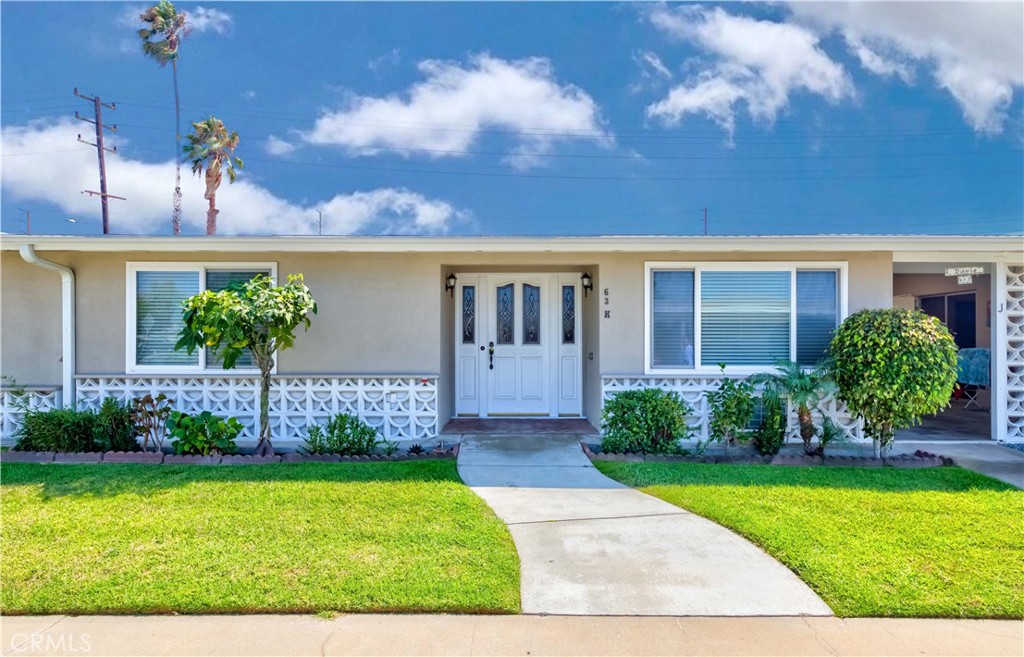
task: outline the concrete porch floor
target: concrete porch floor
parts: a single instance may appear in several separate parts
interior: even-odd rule
[[[989,440],[991,436],[991,415],[986,404],[982,409],[976,408],[967,409],[965,400],[955,400],[950,407],[935,415],[924,418],[920,425],[897,432],[896,441],[935,440]]]
[[[461,417],[452,419],[443,427],[441,434],[448,435],[475,434],[479,435],[496,434],[506,435],[529,434],[533,435],[568,434],[579,436],[596,436],[599,432],[587,420],[580,418],[491,418]]]

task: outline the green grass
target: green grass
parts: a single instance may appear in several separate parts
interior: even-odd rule
[[[2,535],[0,607],[5,614],[292,612],[354,611],[519,612],[519,560],[506,526],[459,480],[453,460],[409,463],[293,464],[249,466],[79,465],[2,464],[0,492]]]
[[[810,468],[672,463],[597,462],[598,469],[615,479],[735,530],[781,561],[810,585],[839,616],[1024,618],[1024,492],[995,480],[959,468],[909,469]]]

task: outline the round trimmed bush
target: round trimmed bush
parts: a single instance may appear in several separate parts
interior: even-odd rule
[[[836,331],[829,347],[834,379],[838,387],[838,396],[853,414],[863,418],[866,432],[875,442],[877,447],[887,447],[893,439],[895,431],[919,423],[923,415],[935,413],[948,405],[957,377],[957,346],[945,325],[936,318],[922,312],[894,308],[860,311],[847,318]]]
[[[673,453],[679,450],[679,441],[689,437],[690,430],[685,421],[691,410],[678,394],[657,388],[646,388],[620,392],[605,404],[602,417],[602,450],[606,452],[663,453]]]

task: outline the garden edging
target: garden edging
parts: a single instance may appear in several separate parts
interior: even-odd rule
[[[740,454],[735,456],[719,455],[685,455],[593,452],[586,443],[580,442],[582,450],[591,461],[652,462],[670,462],[767,465],[784,466],[866,467],[929,468],[956,464],[951,458],[931,454],[923,455],[901,455],[882,458],[851,456],[833,456],[777,455],[769,458],[750,454]]]
[[[167,454],[160,452],[44,452],[9,450],[0,454],[0,461],[30,463],[86,464],[116,463],[182,465],[251,465],[277,463],[348,462],[376,462],[457,459],[459,446],[455,446],[443,453],[432,453],[410,454],[345,456],[334,454],[303,454],[295,452],[278,455],[261,457],[252,455],[189,455]]]

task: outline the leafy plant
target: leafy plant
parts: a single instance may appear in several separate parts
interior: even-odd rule
[[[827,416],[823,416],[821,426],[819,432],[819,454],[824,456],[829,444],[846,442],[846,435],[840,426],[831,418]]]
[[[787,425],[786,411],[784,402],[774,389],[766,388],[762,394],[761,401],[761,417],[759,425],[754,434],[753,443],[760,454],[767,456],[773,456],[777,454],[785,442]]]
[[[339,454],[345,456],[370,455],[381,442],[377,430],[372,427],[355,415],[340,413],[330,418],[325,425],[310,425],[307,429],[307,434],[303,448],[307,454]]]
[[[426,450],[421,445],[417,443],[412,445],[407,449],[407,453],[411,455],[419,455],[425,453]]]
[[[779,396],[786,399],[796,411],[805,453],[809,455],[821,454],[820,443],[817,449],[811,443],[818,433],[813,420],[813,411],[817,410],[821,402],[836,390],[828,370],[827,363],[823,362],[812,368],[806,368],[793,361],[784,359],[777,361],[775,373],[758,374],[751,377],[751,382],[757,385],[763,384],[766,389],[771,389]]]
[[[223,419],[214,415],[209,411],[203,411],[195,416],[179,411],[172,411],[167,422],[167,430],[172,439],[172,446],[176,454],[204,455],[217,454],[231,454],[237,452],[236,438],[244,427],[235,417]]]
[[[171,414],[173,401],[168,398],[164,393],[159,393],[155,398],[151,393],[134,399],[132,403],[132,417],[137,435],[143,438],[142,447],[143,451],[148,451],[151,443],[154,451],[161,451],[167,432],[166,423]]]
[[[656,388],[645,388],[620,392],[606,403],[602,415],[602,450],[607,452],[674,453],[679,451],[679,442],[690,437],[691,433],[685,418],[693,411],[677,393]]]
[[[273,455],[269,417],[269,393],[275,353],[293,346],[295,339],[294,331],[301,324],[308,330],[311,323],[310,314],[316,314],[317,306],[301,274],[289,276],[287,285],[277,287],[269,276],[259,275],[244,283],[236,283],[219,292],[205,291],[186,300],[182,309],[184,324],[174,349],[186,349],[190,355],[196,348],[209,347],[216,357],[222,358],[224,369],[232,369],[240,356],[247,350],[252,354],[261,375],[259,440],[255,451],[257,455]]]
[[[384,455],[389,457],[394,455],[398,451],[399,447],[399,443],[396,441],[392,441],[384,440],[381,444],[381,448]]]
[[[716,390],[708,392],[706,396],[708,401],[711,415],[709,423],[710,433],[710,440],[724,443],[727,449],[730,444],[747,442],[750,436],[747,428],[753,420],[755,410],[754,385],[749,380],[725,377],[725,365],[719,364],[724,379]]]
[[[15,450],[30,451],[85,452],[98,451],[102,448],[96,443],[94,429],[96,425],[96,414],[89,410],[77,410],[72,408],[44,410],[25,408],[20,428],[17,430]]]
[[[138,433],[133,417],[131,407],[110,396],[103,398],[100,408],[96,414],[93,426],[94,444],[103,451],[111,450],[116,451],[132,452],[141,450],[137,437]]]
[[[921,416],[937,412],[948,405],[957,376],[957,347],[947,328],[938,319],[918,311],[893,308],[859,311],[846,319],[835,332],[829,348],[832,364],[832,375],[838,387],[838,395],[852,414],[863,419],[866,433],[873,439],[876,457],[891,445],[896,431],[920,422]]]

